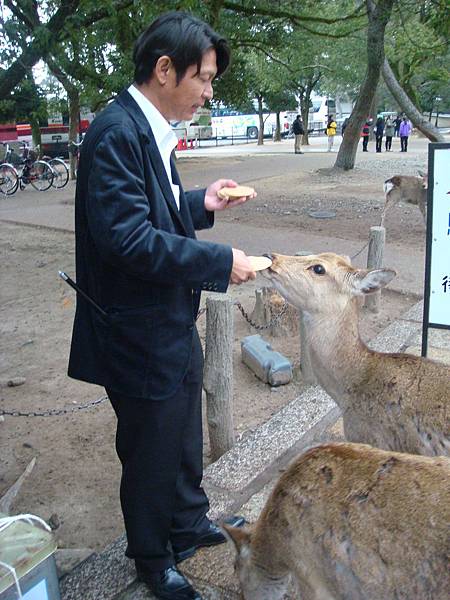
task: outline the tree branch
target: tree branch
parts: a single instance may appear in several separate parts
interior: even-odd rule
[[[45,58],[59,42],[67,39],[70,35],[68,31],[70,25],[75,18],[77,27],[87,27],[104,18],[110,16],[111,12],[108,8],[103,6],[85,15],[76,15],[81,0],[61,0],[61,4],[56,12],[45,25],[40,25],[38,29],[39,33],[25,49],[19,57],[6,69],[0,72],[0,98],[6,99],[17,84],[24,78],[26,74],[41,58]],[[115,12],[133,5],[133,0],[117,0],[112,7]],[[10,4],[14,6],[12,0],[6,0]]]
[[[292,23],[298,25],[303,21],[316,23],[333,24],[360,18],[366,12],[361,10],[364,8],[364,3],[360,4],[352,13],[343,17],[330,18],[320,17],[314,17],[310,15],[301,15],[287,11],[274,9],[266,9],[253,4],[249,7],[226,0],[222,5],[223,8],[242,14],[253,17],[256,15],[263,16],[267,16],[275,18],[286,19]]]
[[[382,67],[382,72],[384,80],[389,90],[403,111],[408,115],[414,126],[433,142],[445,142],[444,136],[430,123],[426,119],[415,106],[397,80],[390,66],[389,61],[385,57]]]
[[[19,6],[19,2],[15,2],[15,3],[10,0],[4,0],[4,3],[7,7],[18,20],[22,23],[26,25],[29,31],[33,30],[35,25],[30,19],[28,15],[24,12],[23,12]]]

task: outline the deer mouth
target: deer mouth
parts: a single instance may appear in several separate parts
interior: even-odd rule
[[[272,261],[272,264],[261,272],[261,274],[275,273],[274,272],[274,270],[272,268],[273,263],[275,259],[273,255],[270,253],[265,253],[261,256],[263,256],[267,258],[271,261]]]

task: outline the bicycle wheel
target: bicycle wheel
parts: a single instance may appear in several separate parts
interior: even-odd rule
[[[6,195],[10,195],[14,194],[17,190],[19,183],[19,179],[18,174],[14,167],[8,163],[0,164],[0,193]]]
[[[53,171],[51,167],[47,162],[39,160],[34,162],[31,166],[27,178],[29,182],[36,190],[40,191],[44,191],[49,189],[52,185],[54,177]]]
[[[48,161],[53,171],[54,177],[52,185],[56,188],[59,189],[63,188],[68,182],[69,178],[69,171],[64,161],[58,158],[55,158]]]

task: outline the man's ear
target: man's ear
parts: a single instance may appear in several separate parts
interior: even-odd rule
[[[174,67],[173,66],[172,62],[169,56],[163,55],[158,59],[154,69],[154,74],[159,83],[164,86],[167,81],[170,69]]]

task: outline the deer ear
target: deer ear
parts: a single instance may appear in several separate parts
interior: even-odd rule
[[[232,541],[238,553],[240,553],[243,548],[250,545],[251,539],[251,533],[249,529],[238,527],[233,527],[223,523],[222,528],[227,538]]]
[[[384,287],[396,276],[396,272],[392,269],[375,269],[377,270],[366,271],[362,270],[355,273],[352,282],[354,291],[359,294],[365,294],[374,293]]]
[[[418,170],[418,173],[421,179],[422,179],[423,187],[426,188],[428,187],[428,174],[429,173]]]

